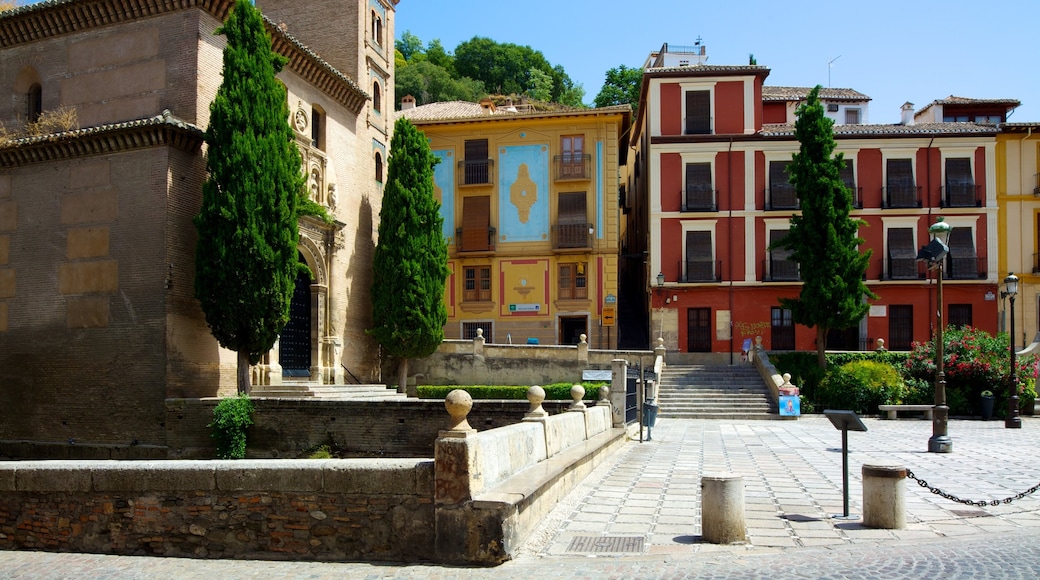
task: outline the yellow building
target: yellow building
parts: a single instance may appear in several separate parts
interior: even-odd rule
[[[444,235],[449,244],[449,274],[445,296],[448,312],[445,338],[473,338],[480,331],[488,342],[507,344],[576,344],[584,333],[591,348],[615,348],[617,343],[618,275],[620,213],[618,168],[625,165],[630,106],[580,110],[539,112],[522,105],[496,108],[489,99],[480,103],[458,102],[434,103],[417,107],[409,96],[404,98],[401,113],[423,131],[440,162],[435,168],[435,191],[441,204]]]
[[[1014,272],[1020,279],[1018,293],[1015,302],[1015,332],[1014,343],[1020,348],[1032,341],[1040,329],[1040,232],[1040,145],[1040,123],[1008,123],[1003,125],[997,136],[996,156],[997,172],[999,247],[999,273]],[[1008,299],[1001,295],[1001,317],[1003,329],[1010,330]]]

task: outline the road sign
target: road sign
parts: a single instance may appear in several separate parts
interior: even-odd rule
[[[602,312],[602,326],[614,326],[615,322],[616,308],[613,306],[604,306]]]

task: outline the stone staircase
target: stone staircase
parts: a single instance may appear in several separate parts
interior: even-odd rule
[[[659,418],[711,419],[779,419],[778,410],[769,391],[755,367],[750,365],[689,365],[667,364],[663,370],[658,386]]]
[[[258,398],[316,398],[324,400],[365,400],[369,401],[388,400],[405,400],[407,396],[383,385],[328,385],[305,381],[284,380],[282,385],[254,385],[250,396]]]

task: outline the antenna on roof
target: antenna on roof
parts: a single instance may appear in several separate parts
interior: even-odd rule
[[[841,58],[841,55],[838,55],[838,56],[832,59],[828,62],[828,88],[831,88],[831,70],[833,63],[837,60]]]

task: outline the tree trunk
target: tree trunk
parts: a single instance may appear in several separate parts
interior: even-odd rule
[[[398,393],[407,393],[407,382],[408,358],[402,358],[398,368]]]
[[[238,351],[237,378],[237,386],[238,394],[249,394],[251,390],[249,365],[249,353],[245,350]]]
[[[818,325],[817,328],[817,347],[818,367],[822,370],[826,370],[827,363],[825,354],[828,329]]]

